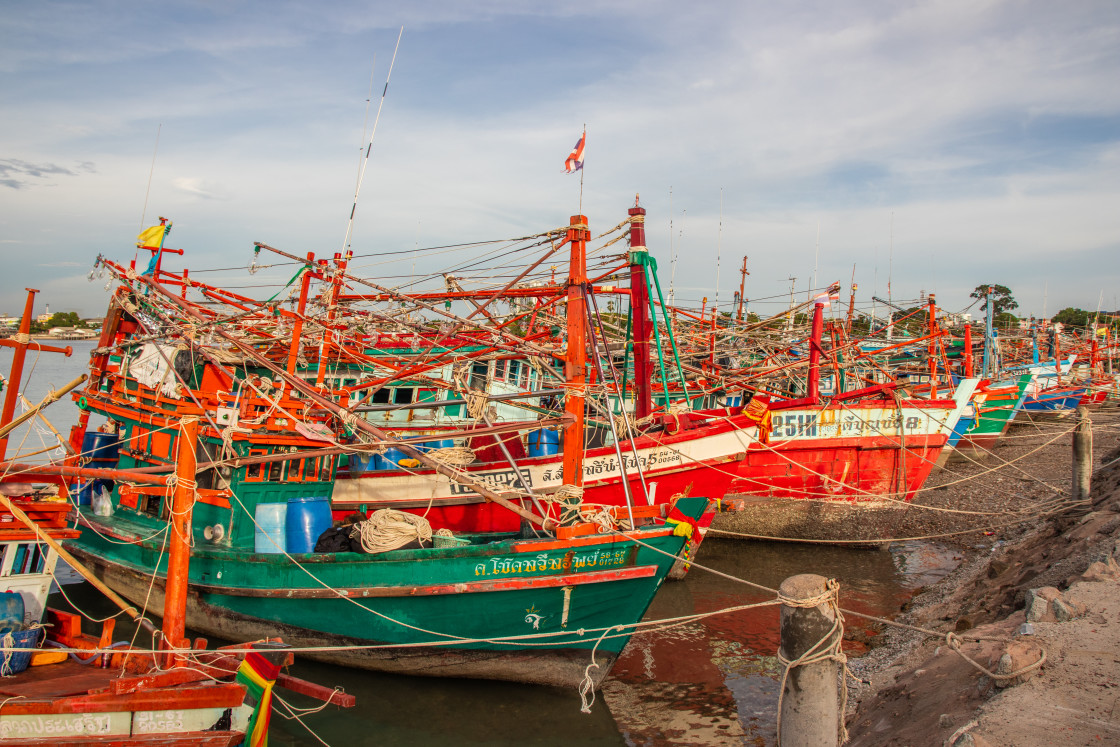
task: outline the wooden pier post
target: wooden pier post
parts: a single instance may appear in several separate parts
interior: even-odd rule
[[[778,589],[781,599],[779,660],[788,668],[783,678],[778,728],[778,744],[802,747],[834,747],[840,743],[841,718],[838,689],[845,685],[839,678],[841,663],[838,656],[842,629],[835,604],[835,585],[817,574],[800,574],[786,579]]]
[[[1083,508],[1087,511],[1090,498],[1091,481],[1093,468],[1093,440],[1091,422],[1087,408],[1083,406],[1079,406],[1076,411],[1077,415],[1077,424],[1073,432],[1072,447],[1072,500],[1075,504],[1082,503],[1086,504]],[[1083,507],[1077,506],[1075,511]]]

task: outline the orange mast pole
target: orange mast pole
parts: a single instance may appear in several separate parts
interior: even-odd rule
[[[584,287],[587,280],[586,271],[586,242],[588,237],[587,218],[582,215],[571,216],[568,232],[568,241],[571,247],[569,276],[567,294],[567,356],[565,371],[568,391],[565,400],[565,412],[573,417],[573,422],[564,431],[563,474],[563,484],[581,487],[583,483],[584,430],[586,370],[586,357]]]
[[[168,561],[162,629],[165,645],[175,648],[186,648],[185,633],[186,605],[191,533],[191,521],[193,509],[196,465],[196,447],[199,421],[197,415],[182,418],[178,435],[177,454],[176,482],[169,520],[169,530],[166,542],[168,549]],[[173,664],[176,657],[169,657],[167,664]]]
[[[2,412],[0,412],[0,425],[6,425],[12,420],[20,388],[27,349],[31,347],[43,351],[64,353],[68,358],[72,353],[72,347],[61,348],[33,343],[29,340],[31,318],[33,313],[34,297],[38,290],[27,288],[28,294],[20,324],[20,328],[15,340],[1,340],[0,345],[14,348],[12,362]],[[5,458],[8,439],[6,433],[0,440],[0,462]]]
[[[303,320],[309,293],[310,282],[312,277],[314,264],[314,254],[310,252],[307,255],[307,268],[301,280],[301,286],[297,309],[297,315],[294,323],[291,343],[288,356],[286,369],[288,374],[294,374],[297,361],[303,326]]]

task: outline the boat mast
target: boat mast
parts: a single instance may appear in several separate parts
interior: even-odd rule
[[[930,293],[928,297],[928,326],[930,338],[928,344],[929,369],[930,383],[930,400],[937,399],[937,384],[936,380],[937,372],[937,336],[938,328],[936,316],[936,312],[935,293]]]
[[[73,353],[72,347],[61,348],[30,342],[30,325],[34,307],[34,298],[39,290],[27,288],[28,293],[19,331],[12,340],[0,340],[0,346],[10,347],[14,348],[12,362],[2,412],[0,416],[0,424],[10,423],[13,417],[16,403],[21,387],[22,374],[28,347],[41,351],[62,353],[68,357]],[[0,462],[5,459],[8,436],[6,434],[0,438]]]
[[[584,297],[586,280],[586,242],[588,237],[587,218],[582,215],[571,216],[567,236],[570,247],[570,266],[567,293],[567,357],[565,369],[567,392],[565,399],[565,412],[573,417],[573,422],[565,429],[563,455],[563,484],[582,488],[583,476],[585,396],[586,376],[585,302]]]
[[[991,379],[995,378],[994,374],[995,364],[993,352],[993,312],[992,295],[995,289],[989,285],[986,297],[986,315],[985,342],[983,360],[983,367],[984,375]]]
[[[162,626],[164,644],[174,649],[189,647],[185,638],[186,605],[191,537],[191,523],[194,498],[196,463],[196,448],[199,420],[197,416],[182,418],[178,432],[176,478],[173,500],[168,519],[168,535],[165,543],[168,549],[168,560]],[[170,654],[165,666],[175,665],[177,657]]]
[[[818,301],[814,307],[809,348],[809,367],[807,389],[807,398],[814,404],[820,404],[820,359],[822,350],[821,343],[823,328],[823,302]]]
[[[292,334],[286,369],[288,374],[295,375],[303,327],[303,323],[315,261],[314,253],[309,252],[306,259],[307,263],[301,282],[300,292]]]
[[[965,378],[973,378],[972,335],[971,321],[965,325],[964,332],[964,354],[963,359],[964,371],[963,371]]]
[[[637,195],[634,207],[628,210],[630,217],[630,272],[631,304],[635,386],[635,418],[643,419],[652,413],[652,376],[650,349],[651,326],[649,292],[645,271],[648,260],[648,251],[646,246],[644,224],[646,211],[638,205]]]
[[[745,299],[745,277],[750,274],[747,270],[747,263],[748,257],[744,255],[742,266],[740,270],[741,276],[741,280],[737,303],[737,321],[743,322],[743,310]]]

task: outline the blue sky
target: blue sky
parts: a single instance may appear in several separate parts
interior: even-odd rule
[[[257,240],[297,253],[340,251],[354,191],[371,75],[375,111],[400,27],[405,29],[362,191],[352,243],[357,254],[520,236],[564,224],[579,206],[579,179],[560,168],[585,122],[588,129],[583,205],[594,232],[618,224],[638,192],[648,212],[648,241],[668,282],[674,252],[677,298],[715,297],[717,252],[721,303],[730,302],[742,256],[749,255],[748,298],[761,299],[787,294],[791,275],[803,293],[813,275],[819,233],[818,287],[856,272],[862,303],[875,291],[907,299],[932,290],[949,310],[967,306],[969,290],[984,281],[1009,285],[1026,313],[1052,313],[1065,306],[1120,308],[1120,2],[708,2],[415,2],[7,2],[0,16],[0,258],[0,313],[17,314],[28,285],[53,309],[100,315],[108,294],[85,276],[96,254],[130,260],[137,232],[163,214],[175,221],[168,245],[187,248],[189,267],[245,267]],[[421,254],[407,268],[370,265],[403,274],[437,271],[446,258]],[[222,282],[253,283],[245,272],[230,271]]]

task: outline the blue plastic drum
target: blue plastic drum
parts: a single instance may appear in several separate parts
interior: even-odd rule
[[[325,497],[317,496],[315,497],[304,497],[290,498],[287,505],[286,525],[285,529],[286,547],[288,553],[313,553],[317,538],[332,526],[332,517],[329,500]]]
[[[286,533],[285,528],[288,503],[263,503],[257,505],[255,511],[256,526],[254,539],[256,553],[278,554],[286,551]]]
[[[560,435],[559,431],[551,429],[542,428],[529,432],[528,436],[529,448],[529,457],[551,456],[560,453]]]

